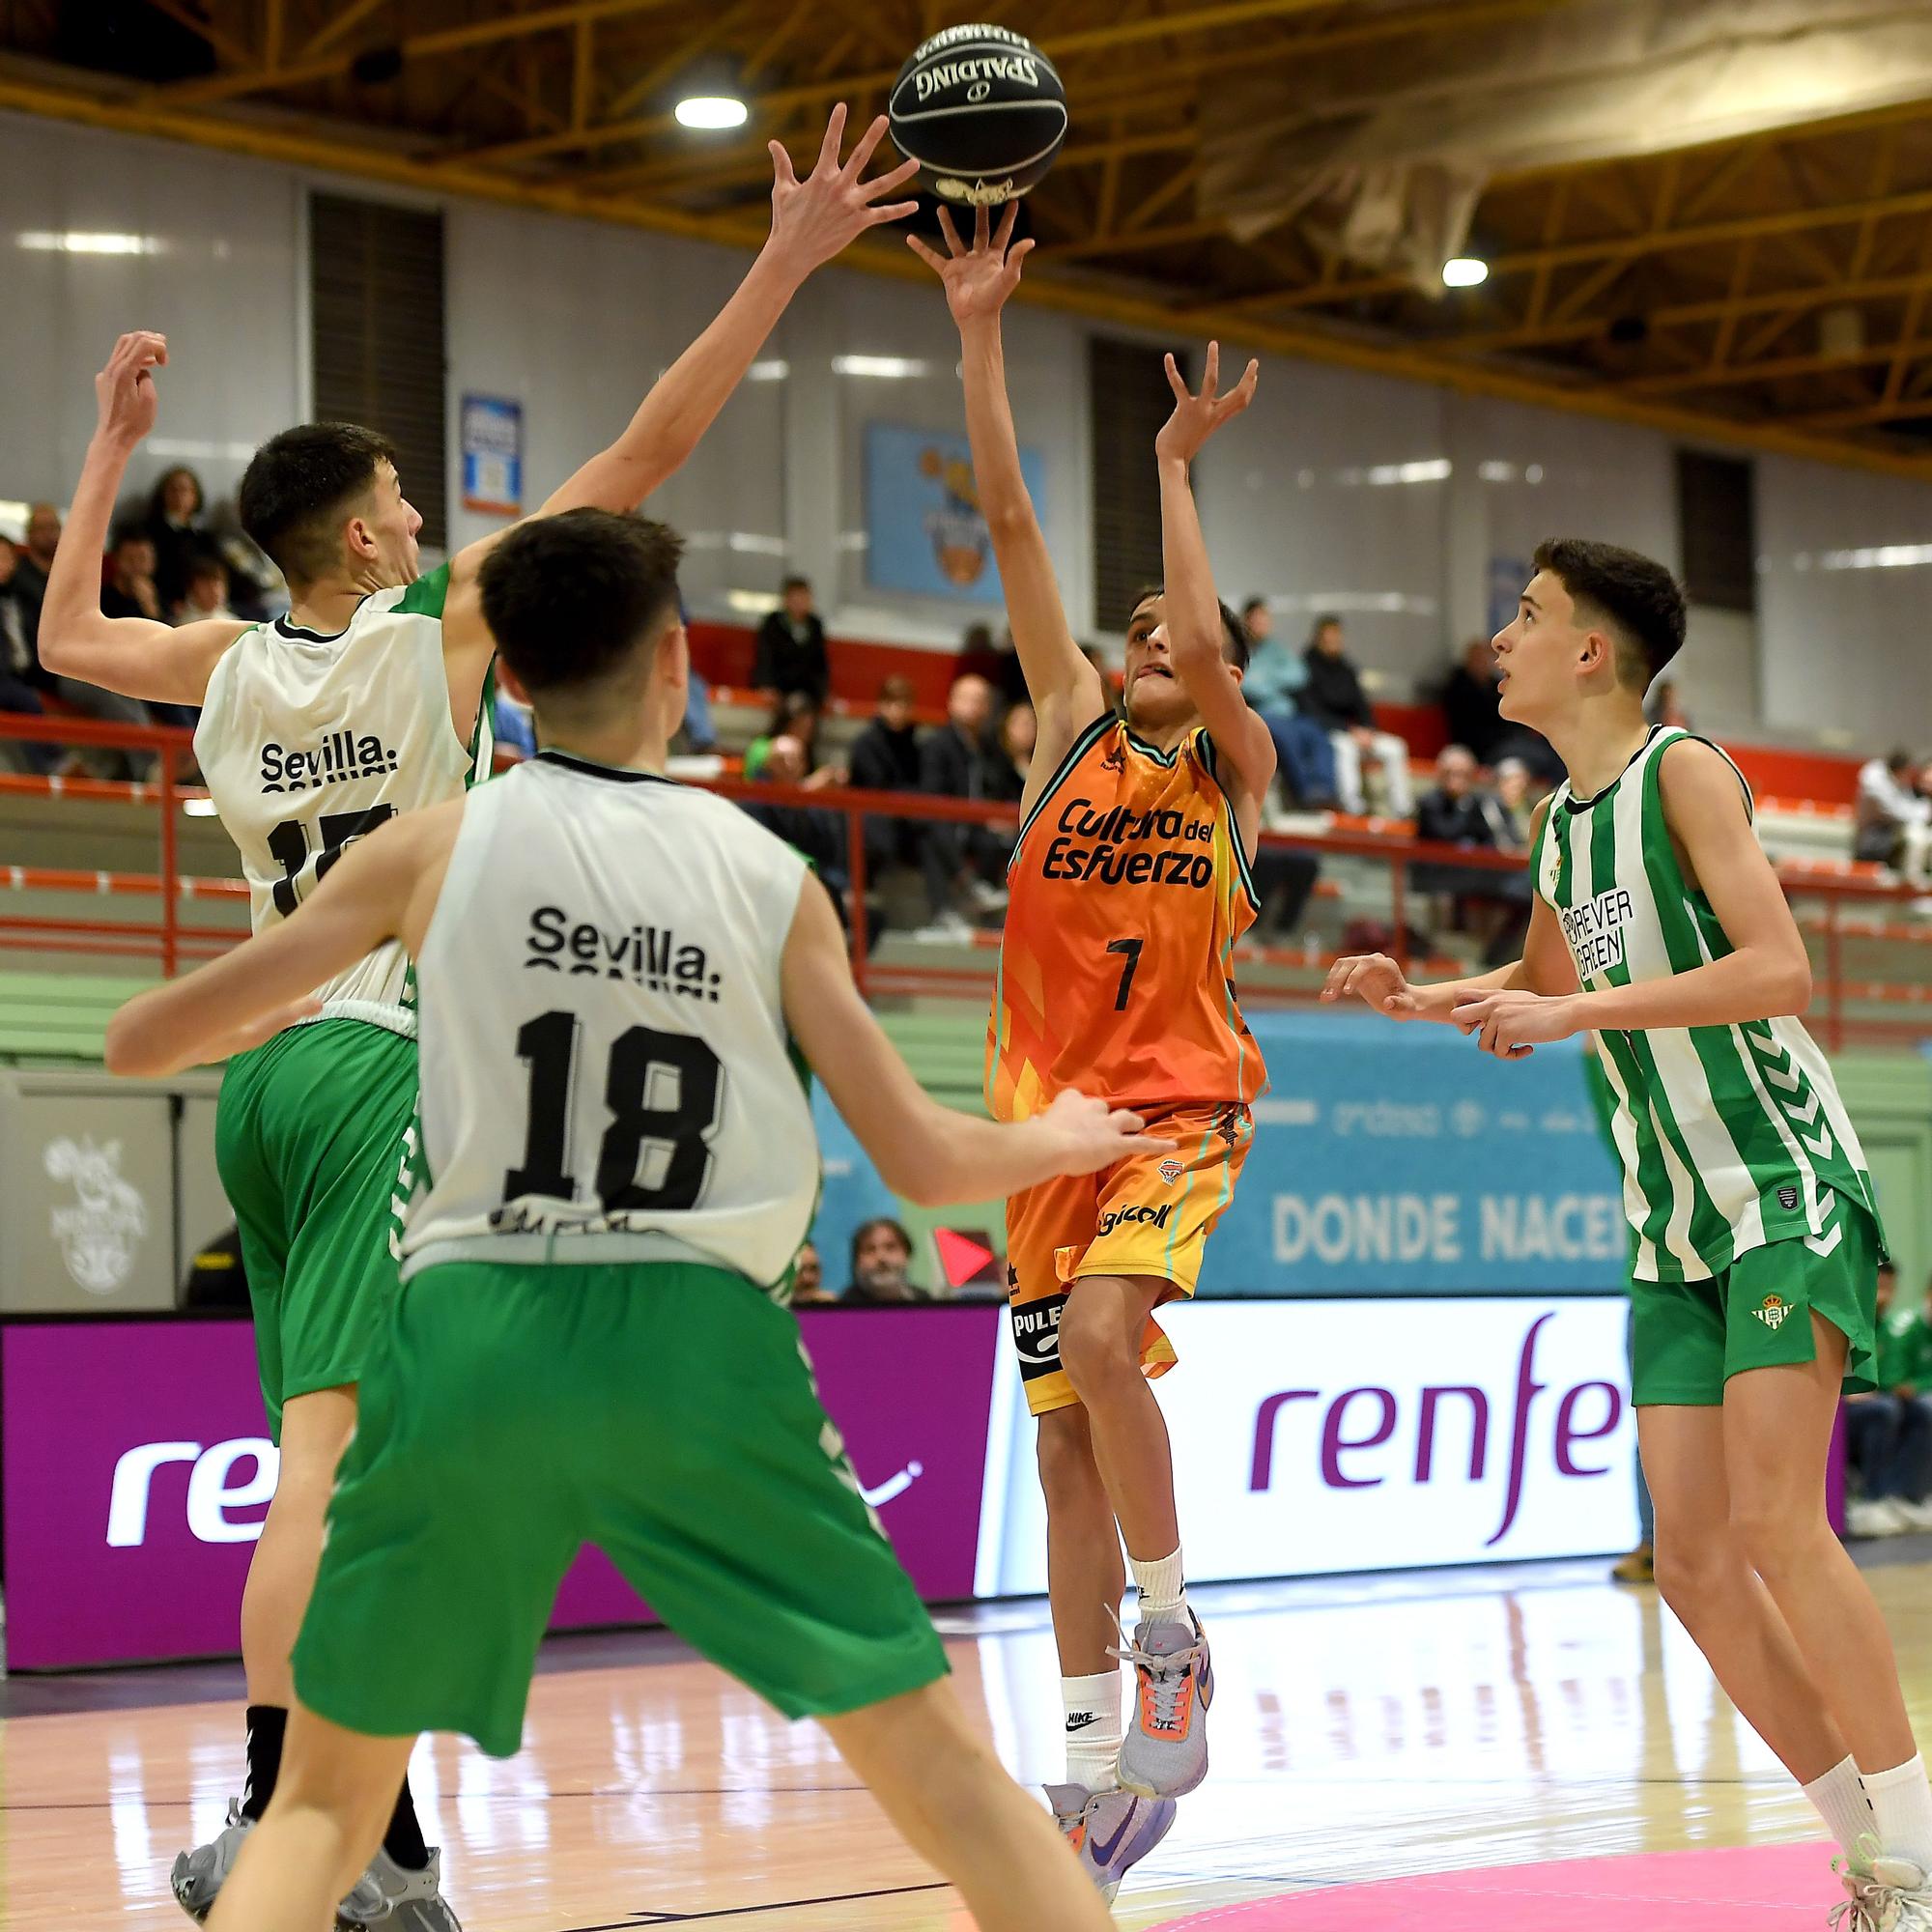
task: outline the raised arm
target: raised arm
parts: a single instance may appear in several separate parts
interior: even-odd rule
[[[893,1191],[921,1206],[933,1206],[1011,1194],[1048,1178],[1096,1172],[1138,1151],[1165,1151],[1167,1145],[1143,1135],[1140,1117],[1074,1094],[1062,1094],[1047,1111],[1022,1123],[1001,1124],[943,1108],[920,1087],[854,986],[841,929],[828,894],[815,877],[806,877],[782,960],[782,999],[787,1024],[840,1113]]]
[[[1028,791],[1044,786],[1080,732],[1108,709],[1108,696],[1099,674],[1079,650],[1067,626],[1051,557],[1025,482],[1008,390],[1001,329],[1001,311],[1017,285],[1033,241],[1011,242],[1018,210],[1012,203],[994,235],[986,209],[977,211],[974,245],[967,249],[944,208],[939,217],[950,255],[943,257],[917,236],[907,236],[909,245],[942,279],[952,314],[960,329],[966,418],[980,505],[992,538],[1012,635],[1037,719],[1038,734]]]
[[[167,361],[166,338],[149,330],[122,335],[106,366],[96,378],[98,420],[51,570],[40,620],[39,654],[44,669],[138,698],[190,705],[202,703],[215,662],[248,626],[234,620],[206,620],[180,627],[145,618],[109,619],[100,611],[100,563],[128,460],[155,423],[159,403],[153,373]]]
[[[1171,353],[1164,364],[1177,408],[1155,440],[1162,513],[1165,619],[1173,667],[1209,732],[1252,855],[1261,809],[1276,771],[1277,754],[1270,731],[1243,696],[1240,672],[1225,658],[1221,611],[1189,473],[1191,462],[1217,429],[1247,408],[1258,386],[1259,364],[1251,360],[1239,384],[1224,397],[1219,391],[1219,346],[1209,343],[1201,394],[1191,394]]]
[[[107,1030],[104,1058],[111,1073],[157,1078],[244,1050],[319,1009],[311,991],[394,937],[418,947],[464,809],[459,800],[390,821],[365,838],[355,839],[295,914],[192,973],[142,993],[120,1009]]]

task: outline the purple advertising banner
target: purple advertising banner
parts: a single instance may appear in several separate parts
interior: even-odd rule
[[[242,1581],[274,1482],[276,1459],[266,1438],[250,1328],[244,1322],[81,1322],[8,1326],[0,1343],[0,1483],[4,1483],[7,1667],[25,1670],[231,1654],[236,1650]],[[936,1601],[972,1594],[999,1310],[981,1306],[912,1311],[806,1311],[803,1329],[828,1408],[843,1432],[860,1479],[922,1594]],[[598,1551],[584,1551],[559,1590],[554,1629],[642,1622],[649,1614]]]

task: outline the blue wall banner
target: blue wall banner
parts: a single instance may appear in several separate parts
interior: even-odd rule
[[[1207,1296],[1296,1296],[1616,1293],[1626,1287],[1627,1236],[1617,1168],[1599,1132],[1578,1039],[1537,1048],[1525,1061],[1500,1063],[1453,1028],[1344,1014],[1262,1011],[1249,1016],[1269,1069],[1270,1091],[1256,1106],[1257,1130],[1235,1198],[1209,1239],[1200,1293]],[[842,1285],[845,1244],[861,1219],[896,1210],[892,1194],[817,1087],[812,1101],[826,1170],[816,1229],[829,1286]],[[996,1209],[969,1216],[1003,1240]]]
[[[1617,1170],[1601,1137],[1585,1080],[1581,1040],[1540,1047],[1522,1062],[1498,1062],[1452,1027],[1340,1015],[1265,1012],[1251,1016],[1272,1083],[1257,1109],[1257,1133],[1234,1201],[1208,1243],[1203,1293],[1295,1295],[1619,1292],[1626,1284],[1627,1237]]]
[[[460,414],[464,507],[471,511],[516,517],[523,514],[523,414],[521,403],[508,399],[466,393]]]
[[[980,508],[967,438],[961,435],[873,421],[865,428],[865,492],[867,542],[867,581],[874,588],[993,604],[1003,601],[987,526]],[[1022,446],[1020,460],[1028,491],[1044,516],[1046,469],[1039,450]]]

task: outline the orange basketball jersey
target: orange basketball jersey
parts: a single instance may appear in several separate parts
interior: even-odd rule
[[[1248,1103],[1266,1087],[1263,1061],[1236,1002],[1232,948],[1256,916],[1256,894],[1231,805],[1216,776],[1214,750],[1206,729],[1197,729],[1173,753],[1159,752],[1110,714],[1082,734],[1024,819],[1009,870],[1009,900],[988,1037],[986,1100],[995,1119],[1025,1119],[1070,1086],[1141,1110],[1202,1103]]]

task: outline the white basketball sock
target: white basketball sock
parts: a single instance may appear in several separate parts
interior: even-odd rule
[[[1802,1789],[1843,1852],[1854,1853],[1861,1836],[1877,1835],[1873,1811],[1854,1759],[1850,1756]]]
[[[1181,1550],[1178,1548],[1173,1553],[1155,1561],[1148,1562],[1128,1557],[1138,1592],[1137,1617],[1141,1621],[1175,1621],[1184,1603],[1184,1590]]]
[[[1122,1696],[1120,1671],[1116,1668],[1093,1675],[1061,1678],[1065,1724],[1066,1779],[1093,1792],[1118,1789],[1118,1759],[1122,1741]]]
[[[1890,1771],[1864,1775],[1862,1781],[1872,1811],[1881,1851],[1887,1856],[1906,1859],[1932,1875],[1932,1789],[1921,1754]]]

